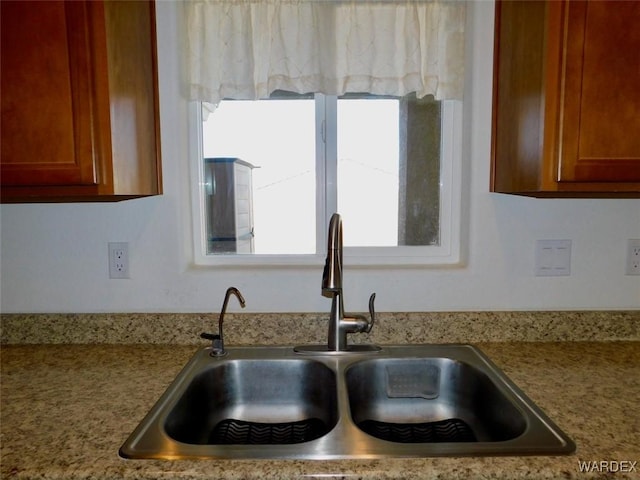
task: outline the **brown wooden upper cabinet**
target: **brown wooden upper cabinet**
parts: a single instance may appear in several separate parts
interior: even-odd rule
[[[543,197],[640,197],[640,1],[501,1],[496,2],[491,191]]]
[[[17,1],[1,0],[1,120],[0,195],[3,202],[78,201],[113,201],[162,193],[156,55],[155,8],[153,1]]]

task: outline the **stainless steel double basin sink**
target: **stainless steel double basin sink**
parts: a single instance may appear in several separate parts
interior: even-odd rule
[[[291,347],[263,347],[229,348],[224,357],[212,357],[210,347],[197,352],[120,449],[120,455],[127,458],[180,459],[184,458],[247,459],[327,459],[491,455],[555,455],[573,453],[576,445],[478,349],[469,345],[415,345],[411,346],[386,346],[378,350],[347,352],[337,355],[319,351],[296,351]]]

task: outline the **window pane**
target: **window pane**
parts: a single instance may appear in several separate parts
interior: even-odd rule
[[[417,99],[414,94],[401,98],[400,105],[400,168],[398,244],[410,246],[431,245],[440,245],[440,171],[441,167],[442,103],[431,98]]]
[[[224,101],[203,121],[203,150],[205,159],[206,203],[208,253],[306,254],[315,252],[315,108],[313,99],[258,101]],[[248,187],[250,195],[242,193]],[[226,164],[226,172],[220,172]]]
[[[351,95],[338,100],[337,115],[338,209],[345,221],[344,242],[346,246],[439,245],[439,231],[440,104],[431,98],[419,99],[412,95],[399,99]]]
[[[343,218],[345,227],[343,233],[345,246],[397,246],[398,204],[398,167],[399,163],[398,138],[399,131],[398,127],[399,101],[394,99],[339,99],[337,110],[338,210]]]

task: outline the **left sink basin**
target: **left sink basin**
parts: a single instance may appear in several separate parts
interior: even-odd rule
[[[335,427],[338,417],[335,372],[323,364],[309,359],[292,357],[290,349],[268,348],[239,348],[224,357],[210,357],[208,348],[198,351],[120,449],[121,456],[128,458],[199,458],[268,457],[274,455],[294,456],[301,444],[319,439]]]
[[[165,429],[168,436],[178,441],[189,444],[228,445],[270,445],[303,443],[321,437],[333,428],[336,422],[335,374],[321,363],[300,359],[282,359],[258,360],[242,359],[223,362],[196,375],[190,382],[166,418]]]

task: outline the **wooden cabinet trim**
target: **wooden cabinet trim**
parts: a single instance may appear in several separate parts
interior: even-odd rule
[[[564,73],[564,92],[562,110],[563,133],[561,138],[563,147],[558,182],[640,182],[640,137],[624,127],[636,123],[640,110],[640,96],[637,92],[640,84],[640,39],[636,22],[640,21],[640,2],[591,2],[575,0],[564,4],[567,19],[566,23]],[[625,47],[616,49],[609,41],[626,41]],[[608,141],[604,143],[598,140],[603,135]]]
[[[46,14],[55,13],[55,9],[60,9],[64,25],[57,31],[65,37],[57,40],[62,43],[68,74],[66,78],[69,97],[48,96],[43,93],[45,88],[44,82],[29,71],[25,62],[14,58],[29,54],[29,49],[38,50],[41,40],[38,32],[29,31],[29,27],[18,23],[12,24],[10,15],[3,24],[7,42],[3,44],[3,95],[2,120],[4,133],[3,140],[1,171],[3,185],[58,185],[63,184],[94,185],[97,181],[93,155],[93,106],[90,101],[92,76],[89,53],[86,5],[80,2],[55,2],[43,5],[34,5],[29,2],[2,2],[3,9],[22,8],[37,9],[44,6]],[[58,117],[56,122],[68,122],[74,133],[67,140],[60,133],[36,139],[31,134],[33,130],[20,128],[27,122],[37,125],[44,125],[37,116],[52,106],[58,114],[67,109],[68,118]],[[39,88],[27,88],[28,83],[24,85],[9,82],[19,82],[23,77],[37,83]],[[11,50],[6,46],[12,43],[22,37],[20,50]],[[68,148],[61,151],[59,142],[68,142]],[[14,28],[22,30],[17,38],[11,32]],[[66,108],[61,103],[69,98],[70,104]],[[32,27],[41,23],[34,17]],[[19,75],[18,79],[11,81],[12,75]],[[55,61],[43,57],[44,62]],[[63,80],[62,76],[57,76],[58,81]],[[61,157],[57,152],[65,152]]]

